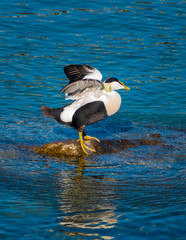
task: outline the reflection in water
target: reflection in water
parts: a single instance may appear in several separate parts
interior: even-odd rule
[[[100,236],[99,230],[102,230],[114,228],[118,218],[117,214],[115,213],[116,207],[110,199],[110,195],[114,200],[114,186],[111,185],[105,182],[100,179],[93,179],[90,177],[84,177],[83,174],[84,163],[82,159],[77,168],[77,176],[73,177],[71,175],[65,180],[66,184],[62,184],[65,186],[57,197],[60,204],[60,209],[63,213],[63,215],[58,217],[58,221],[63,229],[59,230],[62,231],[69,235],[97,236],[99,236],[105,239],[111,239],[114,237],[108,236]],[[64,181],[64,177],[62,176],[57,180],[59,180],[58,184],[61,185],[61,181]]]

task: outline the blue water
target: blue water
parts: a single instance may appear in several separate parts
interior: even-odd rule
[[[82,1],[8,0],[0,0],[0,7],[0,156],[0,239],[28,240],[51,239],[128,239],[166,239],[185,239],[185,153],[184,149],[185,139],[185,78],[186,74],[185,59],[185,1],[174,0],[140,1]],[[84,62],[99,69],[105,77],[114,76],[131,88],[129,92],[120,91],[122,98],[122,106],[117,114],[87,128],[87,133],[101,139],[126,139],[130,140],[148,138],[155,133],[166,144],[152,146],[142,145],[106,155],[92,155],[83,159],[43,157],[24,147],[41,145],[53,141],[78,138],[78,133],[41,115],[40,106],[58,107],[67,104],[59,90],[69,82],[63,72],[63,67],[69,64],[83,64]]]

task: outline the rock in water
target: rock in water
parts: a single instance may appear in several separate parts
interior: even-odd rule
[[[157,136],[151,135],[149,139],[146,138],[130,140],[124,139],[116,140],[102,140],[101,143],[100,143],[93,139],[85,141],[86,146],[90,148],[95,150],[95,152],[89,151],[87,148],[86,151],[90,154],[105,154],[116,153],[131,147],[136,147],[142,145],[157,145],[169,147],[161,140],[161,136]],[[61,157],[69,156],[76,157],[87,156],[83,151],[81,147],[79,142],[76,140],[63,140],[65,141],[48,143],[41,146],[33,147],[30,148],[35,151],[35,152],[46,156]]]
[[[57,157],[66,156],[79,156],[86,155],[82,150],[82,149],[79,142],[76,140],[63,140],[65,141],[48,143],[39,147],[33,147],[32,149],[37,153],[44,155]],[[96,141],[94,140],[90,140],[92,141],[85,141],[86,145],[90,148],[94,149],[96,151],[94,146],[96,145]],[[90,155],[92,152],[93,151],[89,151],[87,148],[86,150]]]

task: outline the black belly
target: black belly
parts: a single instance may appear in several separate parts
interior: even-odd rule
[[[104,103],[101,101],[96,101],[87,104],[79,108],[74,114],[72,120],[72,127],[78,130],[79,129],[83,126],[89,125],[97,122],[103,119],[108,116],[107,113]]]

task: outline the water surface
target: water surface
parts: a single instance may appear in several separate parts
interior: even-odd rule
[[[66,2],[54,1],[8,1],[1,0],[0,5],[0,86],[1,90],[0,107],[1,114],[0,123],[0,184],[0,238],[5,239],[133,239],[184,239],[185,233],[185,150],[185,59],[185,2],[172,0],[156,1],[77,1],[70,0]],[[58,91],[69,82],[63,72],[63,67],[69,64],[82,64],[87,63],[101,71],[104,77],[115,76],[132,89],[128,92],[120,91],[122,99],[122,106],[117,114],[87,128],[87,133],[101,139],[137,139],[148,138],[153,134],[158,136],[165,144],[152,146],[142,145],[111,154],[89,156],[83,159],[69,158],[55,158],[41,156],[24,147],[41,145],[49,142],[77,138],[77,132],[41,116],[40,105],[58,107],[68,103]]]

